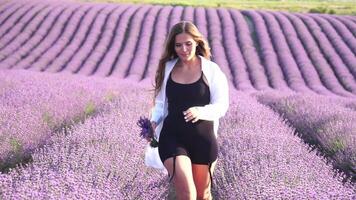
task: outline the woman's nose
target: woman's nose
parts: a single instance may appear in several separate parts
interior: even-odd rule
[[[182,45],[182,49],[184,52],[187,51],[188,48],[186,47],[188,46]]]

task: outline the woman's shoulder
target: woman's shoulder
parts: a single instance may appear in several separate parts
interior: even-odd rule
[[[171,65],[175,63],[178,59],[178,57],[176,58],[171,58],[170,60],[166,61],[166,65]]]
[[[167,61],[166,61],[165,65],[165,69],[168,70],[172,68],[173,68],[173,67],[177,61],[179,59],[177,58],[173,58],[171,59]]]
[[[206,58],[202,57],[203,61],[203,65],[206,71],[207,70],[212,71],[212,72],[221,71],[220,66],[216,63],[213,61]]]

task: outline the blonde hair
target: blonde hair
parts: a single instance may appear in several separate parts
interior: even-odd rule
[[[192,22],[186,21],[181,21],[172,27],[165,42],[164,49],[163,53],[159,61],[158,67],[155,76],[154,96],[156,97],[161,88],[164,76],[165,66],[166,62],[170,60],[178,57],[175,51],[175,36],[182,33],[186,33],[192,36],[194,40],[197,44],[196,51],[196,55],[200,55],[210,60],[211,53],[210,48],[208,43],[198,29]]]

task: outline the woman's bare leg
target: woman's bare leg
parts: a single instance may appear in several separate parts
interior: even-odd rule
[[[192,171],[192,166],[190,158],[184,155],[180,155],[175,157],[175,167],[173,167],[173,158],[169,158],[164,161],[164,165],[171,177],[173,173],[173,179],[172,180],[174,184],[176,192],[177,198],[179,200],[196,200],[197,192],[196,194],[196,189],[194,183]],[[175,171],[173,172],[173,168],[175,168]]]
[[[210,200],[212,199],[211,190],[211,181],[209,171],[209,165],[199,164],[192,164],[193,177],[195,186],[197,191],[197,199],[200,200]],[[211,175],[213,175],[213,172],[215,168],[216,162],[217,161],[214,161],[211,166]]]

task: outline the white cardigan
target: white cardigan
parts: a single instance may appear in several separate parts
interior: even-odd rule
[[[229,106],[228,82],[226,77],[217,64],[201,56],[200,55],[201,60],[202,70],[205,77],[208,83],[210,92],[210,104],[203,106],[199,106],[198,108],[200,115],[200,119],[205,120],[214,121],[214,131],[216,138],[219,124],[219,118],[225,115]],[[151,116],[151,121],[156,122],[157,126],[155,132],[157,140],[159,140],[160,133],[162,128],[164,119],[168,114],[168,102],[166,96],[166,84],[170,73],[177,62],[178,58],[166,62],[165,69],[164,77],[161,88],[157,95],[155,99],[155,105],[152,109]]]

